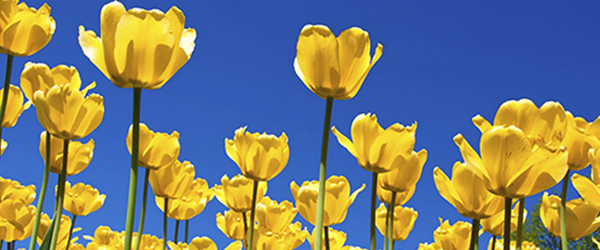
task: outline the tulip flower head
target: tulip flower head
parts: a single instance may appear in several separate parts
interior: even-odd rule
[[[347,100],[353,98],[359,90],[373,65],[378,61],[382,54],[383,46],[379,43],[372,60],[370,54],[371,46],[369,34],[356,26],[344,31],[336,38],[327,26],[321,25],[305,25],[300,34],[297,45],[297,55],[294,61],[294,67],[297,75],[312,92],[324,99],[331,97],[335,99]]]
[[[1,140],[0,147],[0,155],[2,155],[7,147],[8,145],[8,144],[5,140],[1,139],[0,142]]]
[[[242,175],[237,175],[230,179],[225,174],[221,179],[221,185],[215,185],[215,194],[217,198],[222,204],[235,211],[241,213],[250,211],[252,207],[251,202],[252,202],[253,180],[247,178]],[[257,193],[257,200],[260,200],[265,194],[267,190],[267,182],[259,182]]]
[[[359,114],[352,123],[351,129],[352,141],[338,131],[334,126],[332,130],[341,145],[347,149],[352,155],[356,157],[360,166],[369,171],[379,173],[387,172],[398,166],[403,165],[412,154],[415,142],[416,123],[409,127],[404,127],[397,122],[384,130],[377,121],[376,115],[367,114]]]
[[[183,242],[179,242],[176,244],[173,242],[167,242],[171,250],[217,250],[217,247],[215,243],[210,238],[206,237],[194,237],[190,243],[188,244]]]
[[[33,227],[36,208],[23,202],[23,200],[17,199],[16,200],[8,199],[0,202],[0,239],[9,242],[17,240],[23,240],[26,238],[31,236]]]
[[[29,7],[24,3],[18,4],[18,0],[4,0],[0,2],[0,10],[2,18],[0,20],[0,53],[16,56],[28,56],[33,54],[45,46],[51,39],[55,30],[55,21],[50,15],[51,9],[47,4],[43,4],[38,10]]]
[[[70,213],[77,216],[84,216],[89,214],[99,209],[104,203],[106,197],[107,196],[103,194],[101,195],[98,190],[89,185],[78,183],[73,186],[71,186],[69,182],[66,182],[64,208]]]
[[[441,246],[441,249],[448,250],[465,250],[469,248],[472,227],[471,223],[459,221],[452,225],[449,224],[448,220],[444,221],[440,218],[440,226],[433,232],[433,237],[437,245]]]
[[[442,250],[442,248],[438,245],[435,243],[430,243],[432,244],[426,243],[420,243],[417,250]]]
[[[9,89],[7,103],[4,117],[2,121],[2,127],[13,127],[24,110],[28,109],[31,105],[31,102],[23,103],[24,99],[21,91],[18,87],[13,85],[9,85]],[[0,94],[0,102],[2,102],[3,98]],[[4,90],[0,89],[0,93]]]
[[[7,179],[0,177],[0,203],[7,200],[18,200],[22,201],[26,205],[30,205],[34,200],[36,196],[35,189],[34,185],[25,186],[21,185],[18,181]]]
[[[81,81],[80,76],[75,66],[59,65],[51,69],[45,63],[37,63],[27,62],[25,65],[20,77],[20,84],[27,99],[33,100],[35,92],[39,90],[45,93],[51,88],[56,85],[61,86],[68,84],[74,89],[79,90],[81,87]],[[95,82],[92,83],[80,91],[85,95],[88,90],[95,87]]]
[[[503,250],[504,248],[504,242],[502,238],[500,238],[496,240],[496,245],[494,246],[493,247],[492,240],[491,238],[488,246],[488,250]],[[522,243],[521,241],[521,248],[519,249],[526,250],[541,250],[535,244],[527,241],[523,241]],[[516,250],[517,248],[516,244],[517,245],[516,241],[511,241],[510,244],[510,250]]]
[[[571,178],[573,185],[579,193],[582,198],[586,201],[592,206],[599,210],[600,210],[600,150],[589,149],[588,156],[592,165],[591,180],[578,174],[574,174]]]
[[[227,155],[238,165],[243,175],[251,179],[258,181],[268,181],[280,173],[287,164],[289,156],[288,138],[284,132],[278,137],[264,133],[263,134],[246,132],[246,127],[241,127],[235,131],[235,135],[233,140],[225,139],[225,147]]]
[[[566,136],[561,144],[566,147],[568,151],[568,164],[570,169],[575,171],[580,170],[586,167],[590,164],[590,160],[588,156],[588,151],[591,149],[596,149],[600,148],[600,116],[593,123],[589,123],[584,119],[580,117],[574,117],[570,112],[566,112],[568,124]]]
[[[365,188],[365,184],[364,184],[350,195],[350,185],[347,179],[343,176],[331,176],[326,180],[325,189],[324,213],[323,220],[323,226],[329,226],[341,223],[346,217],[348,208],[354,201],[357,195]],[[306,181],[302,183],[302,186],[298,186],[295,181],[291,181],[290,188],[293,196],[295,200],[298,211],[302,217],[310,223],[316,225],[317,198],[319,181]]]
[[[206,180],[200,178],[196,178],[184,193],[182,197],[177,199],[168,199],[168,208],[167,217],[177,220],[188,220],[201,213],[204,209],[207,203],[214,197],[215,193],[214,188],[209,188]],[[156,204],[164,213],[164,198],[156,196]]]
[[[67,168],[67,176],[71,176],[79,173],[85,169],[90,163],[93,157],[93,151],[95,147],[95,143],[93,139],[90,139],[85,145],[79,141],[71,141],[69,144],[69,150]],[[62,169],[63,161],[63,141],[57,137],[51,136],[50,161],[49,171],[60,174]],[[46,159],[46,142],[47,136],[46,131],[41,133],[40,138],[39,150],[41,155],[44,160]]]
[[[164,198],[174,199],[181,198],[189,187],[193,182],[195,175],[195,170],[193,165],[187,161],[181,162],[177,160],[165,167],[151,171],[149,175],[149,180],[155,195]]]
[[[259,227],[258,225],[255,225],[252,244],[253,245],[252,249],[262,249],[269,250],[267,249],[278,250],[291,250],[296,248],[300,246],[309,235],[306,229],[302,229],[300,222],[297,222],[286,226],[285,230],[279,233],[275,233],[270,231],[266,228]]]
[[[156,236],[147,234],[142,234],[141,237],[142,237],[139,244],[139,249],[146,250],[153,250],[162,248],[163,244],[163,240],[162,239],[158,239]],[[132,236],[132,242],[131,249],[134,249],[138,235],[139,234],[134,232]],[[123,244],[123,239],[125,234],[126,233],[122,232],[118,235],[122,242],[120,242],[114,245],[119,246],[118,244]],[[122,245],[121,248],[119,249],[122,249]]]
[[[600,211],[581,199],[575,199],[566,202],[566,224],[567,240],[577,240],[582,237],[586,236],[597,230],[600,226],[600,218],[598,214]],[[545,192],[542,198],[542,203],[540,207],[540,217],[545,227],[553,234],[560,237],[561,233],[560,220],[560,212],[561,200],[558,196],[552,195],[549,196],[547,192]]]
[[[394,167],[391,171],[381,174],[378,180],[378,184],[384,189],[402,193],[407,191],[416,185],[416,184],[420,178],[423,167],[427,159],[427,152],[424,148],[417,153],[413,151],[403,164]]]
[[[61,217],[57,241],[57,248],[64,249],[67,244],[68,236],[71,226],[72,222],[69,216],[63,214]],[[42,218],[41,216],[40,221],[36,242],[41,245],[43,241],[44,237],[48,231],[51,223],[52,222],[48,215],[42,212]],[[77,241],[78,237],[71,238],[71,247],[75,241]],[[72,232],[76,232],[81,230],[81,228],[74,228]],[[93,248],[85,248],[90,250]]]
[[[404,205],[413,196],[416,189],[416,185],[404,192],[396,192],[395,206],[399,206]],[[378,184],[376,192],[379,199],[382,203],[389,204],[392,202],[392,195],[393,191],[391,191],[384,189],[379,185]]]
[[[278,204],[277,201],[272,200],[268,197],[263,197],[260,202],[256,204],[256,220],[258,224],[259,228],[263,228],[270,232],[277,234],[281,233],[286,230],[296,216],[297,210],[289,201],[285,200]]]
[[[504,209],[488,218],[482,219],[480,223],[483,229],[487,232],[495,236],[504,236]],[[511,211],[511,233],[517,230],[518,222],[518,211],[519,203],[517,202],[514,207]],[[527,217],[527,212],[528,211],[524,210],[523,219],[524,224]]]
[[[399,206],[394,207],[394,212],[393,219],[394,217],[393,230],[393,240],[397,241],[401,241],[406,239],[413,228],[415,222],[419,214],[411,208],[407,208]],[[379,231],[382,235],[386,235],[387,226],[386,223],[387,213],[387,209],[385,205],[381,204],[376,211],[376,225]]]
[[[84,53],[97,68],[118,87],[131,88],[158,89],[168,81],[190,58],[195,46],[196,31],[191,28],[184,29],[185,18],[181,10],[174,6],[166,13],[155,9],[149,11],[137,8],[126,10],[122,3],[114,1],[102,7],[101,16],[101,37],[99,37],[91,30],[86,31],[83,26],[79,26],[79,43]]]
[[[218,213],[216,216],[216,223],[218,228],[229,238],[235,240],[243,240],[246,234],[245,230],[244,217],[242,213],[234,212],[236,211],[229,210],[223,213],[225,214]]]
[[[171,164],[178,159],[180,151],[179,134],[177,131],[173,131],[170,135],[165,133],[158,133],[151,130],[144,124],[140,124],[139,129],[139,151],[138,164],[143,167],[154,170]],[[133,126],[130,126],[126,141],[128,149],[131,155],[132,147],[132,130]]]
[[[337,231],[331,227],[327,227],[329,228],[328,232],[330,249],[338,249],[342,248],[345,243],[347,238],[347,234],[341,231]],[[312,234],[308,237],[307,238],[310,244],[312,249],[314,250],[315,246],[314,246],[316,234],[315,236],[316,229],[313,229]],[[322,250],[326,249],[326,245],[322,245]],[[322,235],[323,243],[324,241],[325,234]]]
[[[94,233],[94,237],[88,236],[86,235],[82,238],[92,241],[87,244],[86,249],[93,250],[116,250],[123,249],[123,243],[121,235],[117,232],[113,231],[107,226],[99,226]],[[141,246],[142,244],[140,242],[140,249],[142,249]]]

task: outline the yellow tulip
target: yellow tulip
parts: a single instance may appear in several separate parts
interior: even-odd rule
[[[600,150],[590,149],[588,153],[588,158],[590,159],[592,166],[591,176],[592,180],[589,179],[578,174],[574,174],[571,178],[573,185],[583,199],[588,202],[592,206],[599,210],[600,210]]]
[[[415,222],[419,214],[411,208],[407,208],[399,206],[394,207],[393,240],[396,241],[401,241],[406,239],[413,228]],[[376,225],[378,229],[382,235],[386,235],[387,226],[386,223],[386,219],[388,215],[386,205],[380,204],[376,211]]]
[[[193,182],[195,175],[195,170],[193,165],[187,161],[181,162],[177,160],[167,166],[151,171],[149,175],[149,180],[155,195],[160,197],[172,199],[173,198],[181,198],[189,187]]]
[[[600,248],[600,241],[599,241],[592,237],[593,238],[591,238],[594,243],[599,250]]]
[[[27,206],[31,204],[34,200],[36,196],[35,189],[35,185],[23,186],[17,181],[14,181],[9,179],[5,179],[0,176],[0,203],[7,200],[19,200],[23,202]]]
[[[225,147],[227,155],[238,165],[243,175],[248,178],[258,181],[268,181],[280,173],[286,165],[288,161],[290,152],[289,153],[288,138],[284,132],[278,138],[274,135],[269,135],[264,132],[262,134],[256,133],[251,133],[246,131],[246,127],[241,127],[235,131],[235,135],[233,140],[225,139]]]
[[[251,202],[252,202],[253,180],[247,178],[238,174],[230,180],[226,174],[221,179],[221,185],[215,185],[215,194],[217,198],[222,204],[239,213],[250,211],[252,207]],[[260,200],[265,194],[267,190],[267,182],[259,182],[257,193],[257,200]]]
[[[156,236],[147,234],[142,234],[141,239],[139,245],[139,249],[146,250],[152,250],[161,249],[163,245],[162,240],[163,239],[158,239]],[[131,249],[134,249],[136,241],[138,235],[139,234],[134,232],[132,235],[132,242]],[[123,239],[125,234],[126,233],[122,232],[119,235],[121,240],[120,244],[123,244]]]
[[[51,69],[44,63],[37,63],[27,62],[25,65],[20,77],[20,84],[27,99],[33,100],[35,92],[39,90],[45,93],[51,88],[56,85],[61,86],[68,84],[74,89],[79,90],[81,86],[81,81],[80,76],[76,68],[72,66],[59,65]],[[95,87],[95,82],[93,82],[81,91],[85,95],[88,90]]]
[[[504,209],[488,218],[480,220],[480,223],[483,229],[487,232],[495,236],[504,236]],[[518,208],[519,204],[518,201],[511,211],[511,233],[517,230],[518,218]],[[527,216],[527,212],[528,211],[524,210],[523,219],[523,224],[525,221]]]
[[[29,206],[19,199],[14,200],[11,199],[0,202],[0,239],[7,242],[18,240],[23,240],[26,238],[31,236],[32,232],[36,208],[33,206]]]
[[[179,242],[176,244],[173,242],[168,241],[168,244],[171,250],[217,250],[217,246],[216,245],[210,238],[206,237],[194,237],[190,243],[190,244]]]
[[[522,99],[520,100],[510,100],[503,103],[497,111],[494,121],[494,126],[508,126],[512,125],[520,129],[535,141],[539,141],[543,144],[549,144],[558,147],[563,140],[567,131],[567,116],[565,111],[561,104],[557,102],[549,101],[545,103],[538,109],[536,105],[529,99]],[[473,122],[483,133],[492,127],[489,122],[478,114],[473,118]]]
[[[294,67],[297,75],[312,92],[324,99],[330,97],[343,100],[350,99],[356,95],[373,65],[378,61],[382,54],[383,46],[379,43],[372,60],[370,54],[371,46],[369,34],[356,26],[344,31],[336,38],[329,28],[323,25],[305,25],[300,34],[297,45],[297,55],[294,61]]]
[[[94,233],[94,237],[89,236],[85,235],[83,238],[91,241],[86,245],[86,250],[123,250],[123,242],[119,233],[111,230],[108,226],[99,226]],[[140,245],[140,249],[144,249]]]
[[[2,127],[13,127],[16,123],[19,117],[23,111],[27,109],[31,106],[31,102],[23,103],[24,99],[21,91],[18,87],[13,85],[9,85],[9,89],[8,96],[4,118],[2,121]],[[4,96],[0,95],[0,102],[2,102]],[[3,89],[0,89],[0,93],[3,92]]]
[[[577,240],[582,237],[586,236],[597,230],[600,226],[600,217],[597,217],[600,211],[581,199],[574,199],[566,202],[566,224],[567,240]],[[561,236],[560,215],[561,198],[557,196],[553,195],[548,196],[547,191],[542,198],[542,203],[540,207],[540,217],[545,227],[553,234],[559,237]]]
[[[423,167],[427,159],[427,152],[424,148],[417,153],[413,151],[403,164],[398,165],[393,167],[391,171],[381,174],[378,179],[378,185],[385,189],[401,193],[407,191],[416,185],[416,184],[420,178]]]
[[[104,203],[106,196],[105,194],[100,195],[99,191],[91,186],[82,183],[78,183],[73,186],[71,186],[69,182],[66,182],[65,190],[64,203],[64,208],[70,213],[77,216],[84,216],[89,214],[99,209]]]
[[[206,180],[200,178],[196,178],[184,193],[182,197],[177,199],[168,199],[168,208],[167,217],[177,220],[188,220],[201,213],[204,209],[207,203],[212,200],[215,194],[214,188],[209,188]],[[164,212],[164,198],[155,196],[156,205]]]
[[[368,250],[366,249],[361,247],[353,246],[342,246],[344,247],[340,248],[340,250]]]
[[[377,121],[376,115],[366,114],[359,114],[352,123],[351,129],[352,141],[338,131],[334,126],[332,130],[341,145],[347,149],[352,155],[356,157],[360,166],[369,171],[379,173],[391,171],[394,167],[402,165],[412,154],[415,142],[416,123],[409,127],[404,127],[397,122],[384,130]]]
[[[83,26],[79,26],[79,43],[84,53],[97,68],[118,87],[131,88],[158,89],[168,81],[190,58],[195,46],[196,31],[191,28],[184,29],[185,21],[184,14],[174,5],[166,14],[159,10],[154,9],[149,11],[138,8],[126,10],[122,3],[114,1],[102,7],[101,16],[101,37],[97,37],[93,30],[86,31]]]
[[[287,225],[283,232],[277,233],[269,231],[267,228],[261,228],[257,226],[255,228],[255,234],[253,234],[253,245],[252,249],[273,250],[291,250],[296,248],[300,246],[309,235],[305,228],[303,230],[300,221],[292,224]]]
[[[426,243],[420,243],[417,250],[442,250],[442,248],[435,243],[430,243],[432,244]]]
[[[241,240],[245,238],[245,224],[243,220],[244,218],[243,214],[230,210],[228,211],[224,212],[224,214],[218,213],[216,216],[216,223],[218,228],[229,238],[235,240]]]
[[[467,222],[459,221],[452,225],[449,224],[448,220],[444,221],[440,217],[440,226],[433,232],[433,237],[437,245],[438,245],[444,250],[465,250],[469,249],[472,228],[471,224]]]
[[[77,90],[71,88],[69,84],[60,86],[56,85],[51,88],[45,93],[41,91],[36,91],[34,95],[33,102],[37,108],[37,115],[40,122],[45,129],[52,135],[64,140],[72,140],[81,138],[86,136],[90,133],[101,123],[104,113],[103,99],[100,95],[92,94],[84,98],[84,94]]]
[[[85,144],[78,141],[71,141],[69,145],[67,169],[67,176],[71,176],[79,173],[85,169],[91,162],[93,155],[93,151],[95,147],[95,143],[93,139],[91,139]],[[63,160],[63,148],[64,150],[63,140],[53,136],[51,138],[50,163],[49,170],[55,173],[60,174],[62,170]],[[40,134],[40,142],[39,147],[40,153],[43,159],[46,159],[46,137],[47,139],[46,130]]]
[[[399,206],[403,205],[413,196],[416,189],[416,185],[404,192],[396,192],[395,206]],[[386,190],[384,189],[379,185],[378,184],[376,192],[379,199],[382,203],[389,204],[392,202],[392,191]]]
[[[455,207],[461,215],[473,219],[481,220],[487,218],[504,210],[504,197],[498,196],[491,193],[487,190],[483,179],[479,176],[465,164],[457,161],[454,165],[452,173],[453,178],[451,181],[439,167],[434,168],[434,180],[439,193],[445,199]]]
[[[570,169],[575,171],[580,170],[586,167],[590,164],[590,160],[588,156],[588,151],[591,149],[596,149],[600,147],[600,116],[593,123],[589,123],[580,117],[574,118],[570,112],[567,112],[567,117],[568,125],[567,132],[562,144],[568,149],[568,164]]]
[[[55,30],[55,20],[50,16],[51,8],[46,4],[42,5],[39,10],[29,7],[24,3],[18,4],[18,0],[5,0],[0,3],[0,11],[2,15],[0,22],[0,53],[16,56],[28,56],[33,54],[41,49],[50,41]]]
[[[289,201],[285,200],[278,204],[277,201],[272,200],[268,197],[263,197],[260,202],[256,204],[256,216],[255,220],[257,221],[259,228],[263,228],[273,233],[277,234],[281,233],[286,230],[296,216],[297,210]]]
[[[62,249],[66,248],[68,235],[71,227],[71,220],[69,216],[63,214],[61,217],[60,224],[57,241],[57,249]],[[48,230],[51,223],[51,220],[47,214],[42,213],[40,220],[36,242],[41,245],[42,241]],[[77,241],[78,237],[72,237],[70,246],[72,246],[75,241]],[[81,230],[81,228],[74,228],[72,232],[76,232]],[[85,249],[91,249],[90,247]]]
[[[350,195],[350,185],[347,179],[343,176],[331,176],[326,180],[325,189],[323,226],[329,226],[341,223],[346,217],[348,208],[354,201],[359,192],[360,192],[365,188],[365,184],[364,184]],[[316,220],[318,188],[319,182],[317,181],[306,181],[302,183],[302,186],[298,186],[293,180],[289,186],[295,200],[297,209],[301,216],[311,224],[315,225]]]
[[[1,139],[0,148],[0,155],[2,155],[7,147],[8,144],[7,143],[5,140]]]
[[[463,158],[467,166],[474,171],[477,176],[481,176],[487,189],[494,194],[509,198],[523,198],[536,194],[553,186],[563,179],[568,169],[567,160],[567,153],[564,148],[554,149],[538,145],[516,126],[495,126],[490,128],[482,135],[480,144],[481,158],[459,133],[453,140],[460,149]]]
[[[347,238],[347,234],[341,231],[334,230],[332,227],[328,227],[328,232],[330,249],[338,249],[342,248],[345,243]],[[314,247],[315,239],[315,234],[316,230],[314,229],[313,228],[312,234],[308,237],[307,238],[310,244],[312,249],[314,250],[315,246]],[[323,250],[327,249],[326,248],[325,244],[323,244],[322,249]],[[324,243],[324,239],[325,235],[324,234],[320,237],[322,237]]]
[[[157,169],[169,165],[178,159],[180,151],[179,134],[176,130],[169,135],[165,133],[157,133],[149,129],[145,124],[141,123],[139,127],[139,150],[138,165],[150,169]],[[126,141],[128,149],[131,155],[132,145],[132,126],[130,126]]]
[[[228,245],[224,250],[242,250],[243,248],[243,243],[241,241],[237,240],[233,242]]]
[[[492,240],[491,238],[488,246],[488,250],[504,250],[503,239],[500,238],[496,240],[496,243],[495,248],[492,244]],[[527,241],[523,241],[521,244],[521,248],[519,249],[526,250],[541,250],[536,245],[532,243]],[[516,245],[516,241],[511,241],[510,244],[510,250],[515,250],[517,249]]]

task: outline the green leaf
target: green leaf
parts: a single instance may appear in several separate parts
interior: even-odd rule
[[[56,221],[56,212],[55,212],[52,220],[44,238],[40,247],[38,250],[49,250],[50,248],[53,233],[53,229],[55,225]]]

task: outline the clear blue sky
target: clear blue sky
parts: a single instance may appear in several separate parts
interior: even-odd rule
[[[259,1],[183,1],[132,0],[123,2],[126,7],[157,8],[165,11],[175,4],[186,16],[186,26],[197,30],[196,47],[191,58],[168,83],[158,90],[143,90],[141,120],[155,131],[170,132],[176,129],[181,135],[181,160],[190,160],[196,166],[196,176],[206,179],[211,187],[217,184],[223,174],[236,175],[240,169],[225,155],[224,138],[232,138],[237,127],[248,126],[249,131],[288,135],[291,154],[287,168],[269,183],[267,195],[276,200],[293,200],[288,183],[317,179],[325,102],[308,90],[295,74],[292,65],[299,33],[304,24],[326,24],[337,35],[348,27],[359,26],[370,33],[373,49],[378,42],[384,45],[383,56],[373,68],[356,97],[349,101],[334,101],[332,124],[345,134],[349,134],[351,122],[359,113],[374,112],[384,128],[398,121],[406,125],[418,122],[416,150],[427,148],[429,157],[413,198],[406,205],[420,212],[415,227],[407,240],[396,244],[396,249],[416,249],[419,243],[433,241],[432,233],[439,224],[438,217],[455,221],[464,219],[438,193],[432,178],[432,170],[438,165],[450,176],[453,163],[462,159],[451,138],[460,132],[477,148],[480,133],[470,120],[478,114],[492,120],[501,102],[511,99],[530,98],[539,106],[548,100],[560,101],[567,110],[590,121],[599,115],[600,109],[597,103],[600,74],[600,3],[591,1],[573,3],[538,1],[525,2],[435,1]],[[15,59],[11,83],[18,84],[20,72],[27,61],[43,62],[53,67],[59,64],[74,65],[79,70],[84,84],[96,81],[98,86],[90,92],[102,94],[105,102],[105,117],[100,126],[83,141],[96,140],[94,158],[86,171],[67,179],[72,183],[83,182],[92,185],[108,196],[104,206],[95,213],[77,219],[79,242],[86,245],[81,235],[92,235],[97,226],[105,224],[118,231],[124,230],[130,158],[124,140],[131,122],[132,90],[117,88],[83,55],[77,40],[79,24],[100,33],[99,14],[106,1],[66,1],[48,0],[56,25],[56,33],[48,45],[33,56]],[[0,176],[40,186],[44,163],[38,151],[39,137],[42,130],[33,107],[23,114],[14,128],[4,129],[3,134],[9,145],[1,160]],[[355,159],[332,136],[330,140],[328,175],[346,175],[354,191],[364,182],[368,185],[350,208],[346,221],[332,228],[348,232],[347,245],[368,246],[368,220],[371,174],[359,167]],[[191,236],[210,236],[221,250],[231,242],[216,228],[215,215],[227,209],[215,199],[209,203],[203,213],[191,220]],[[153,199],[149,199],[145,233],[161,236],[162,216]],[[40,7],[44,1],[32,0],[26,2],[29,6]],[[48,198],[43,211],[50,212],[54,202]],[[298,214],[296,218],[311,231],[313,227]],[[526,200],[529,209],[539,195]],[[0,56],[0,68],[5,69],[5,56]],[[577,194],[571,186],[568,197],[575,198]],[[487,246],[488,235],[482,236],[481,245]],[[52,174],[50,191],[58,177]],[[298,249],[311,249],[307,241]],[[172,237],[174,221],[170,224],[169,233]],[[378,236],[379,247],[383,238]]]

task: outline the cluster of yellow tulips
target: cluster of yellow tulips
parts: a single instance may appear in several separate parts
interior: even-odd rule
[[[331,227],[346,220],[348,209],[367,185],[353,189],[345,176],[327,176],[327,152],[330,132],[334,134],[339,142],[357,161],[359,166],[372,173],[370,223],[370,250],[376,249],[376,227],[385,238],[384,249],[393,249],[395,242],[408,238],[418,216],[417,210],[403,206],[413,195],[429,153],[424,149],[415,151],[417,123],[406,126],[396,123],[386,128],[380,125],[375,114],[358,114],[350,126],[350,138],[330,124],[334,99],[349,100],[357,94],[370,70],[382,55],[383,46],[378,44],[372,57],[370,38],[366,31],[355,27],[344,31],[337,37],[324,25],[307,25],[300,31],[294,68],[301,81],[314,93],[326,101],[319,179],[289,184],[294,201],[276,201],[267,196],[267,183],[285,169],[290,155],[287,135],[283,133],[279,136],[247,131],[247,127],[240,127],[224,144],[226,155],[239,166],[241,174],[232,177],[222,176],[220,185],[210,187],[206,180],[197,177],[193,163],[179,160],[180,147],[178,131],[167,133],[152,131],[148,125],[140,123],[141,89],[160,89],[190,58],[195,47],[196,30],[185,27],[185,18],[181,10],[174,6],[165,13],[158,10],[127,9],[117,0],[102,7],[100,37],[93,31],[79,27],[79,43],[84,54],[117,87],[133,89],[133,117],[126,141],[131,157],[129,196],[125,232],[117,232],[106,226],[98,227],[85,247],[74,237],[76,217],[91,214],[102,206],[106,197],[93,187],[82,183],[70,184],[66,178],[84,171],[92,159],[95,141],[79,142],[101,124],[104,114],[103,96],[87,93],[96,86],[94,82],[83,88],[77,68],[60,64],[52,69],[43,63],[28,62],[20,75],[20,88],[9,84],[13,56],[28,56],[43,48],[52,38],[56,26],[47,4],[37,10],[15,0],[1,0],[0,5],[0,52],[8,55],[5,85],[1,94],[0,118],[3,127],[13,127],[22,112],[34,104],[39,121],[45,130],[40,137],[39,151],[45,162],[45,171],[36,206],[31,205],[36,197],[35,186],[23,186],[16,181],[0,178],[0,240],[7,242],[9,250],[15,249],[15,242],[31,237],[29,250],[40,249],[166,249],[217,249],[216,244],[207,237],[188,239],[188,221],[203,211],[209,201],[215,197],[230,210],[216,214],[216,226],[233,241],[226,249],[295,249],[307,239],[313,249],[364,249],[345,245],[347,234]],[[590,123],[568,112],[558,102],[548,102],[538,107],[528,99],[504,102],[500,107],[492,123],[478,115],[472,120],[481,133],[478,154],[460,133],[453,138],[464,160],[454,163],[451,180],[440,168],[435,168],[433,175],[439,194],[473,223],[460,221],[453,224],[440,218],[440,225],[433,233],[434,243],[422,243],[418,249],[454,250],[478,249],[480,228],[493,235],[489,249],[539,249],[531,243],[523,242],[519,232],[516,241],[505,241],[500,237],[521,229],[525,217],[524,204],[525,198],[544,191],[563,181],[561,197],[544,194],[540,212],[541,219],[550,232],[561,237],[564,250],[568,240],[576,240],[600,228],[600,119]],[[156,204],[164,214],[163,239],[143,233],[148,184],[152,186]],[[59,175],[53,216],[41,212],[50,171]],[[145,170],[142,206],[137,234],[133,231],[139,166]],[[172,242],[166,239],[167,218],[186,223],[185,240],[179,241],[176,233]],[[583,198],[566,201],[566,189],[570,179]],[[592,179],[570,173],[587,167],[592,164]],[[294,218],[298,214],[315,227],[311,233]],[[2,139],[1,148],[3,153],[8,144]],[[63,208],[73,216],[63,215]]]

